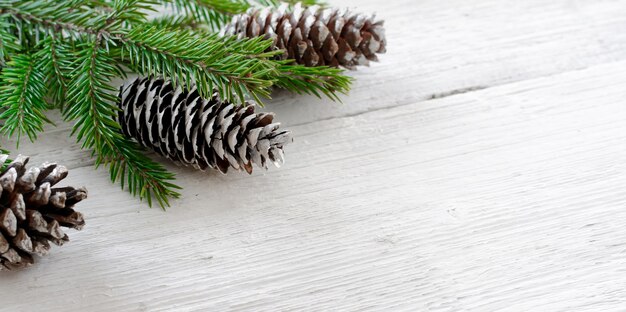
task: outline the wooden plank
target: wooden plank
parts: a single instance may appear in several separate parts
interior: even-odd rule
[[[456,0],[401,0],[381,2],[377,0],[330,1],[336,5],[357,8],[362,12],[377,12],[380,17],[385,19],[389,44],[388,53],[381,56],[381,63],[350,73],[356,79],[353,92],[344,99],[344,105],[308,97],[295,97],[279,92],[266,109],[277,112],[279,118],[291,124],[298,124],[349,115],[416,102],[420,100],[533,78],[552,75],[565,71],[581,69],[598,64],[626,59],[626,6],[623,1],[579,1],[563,0],[547,1],[539,0],[517,1],[485,0],[478,1]]]
[[[176,167],[185,196],[167,212],[146,208],[108,182],[106,171],[76,165],[67,183],[88,185],[91,198],[82,206],[89,223],[82,232],[71,233],[72,242],[54,251],[28,271],[0,274],[3,306],[10,310],[145,311],[204,311],[227,310],[272,311],[343,310],[359,311],[390,310],[476,311],[511,310],[573,311],[620,310],[626,303],[625,247],[626,160],[625,61],[590,68],[387,109],[295,126],[296,142],[287,148],[286,167],[250,176],[203,174]],[[42,138],[46,143],[28,147],[40,162],[50,150],[60,150],[55,133],[46,133]],[[82,153],[68,151],[77,160]]]

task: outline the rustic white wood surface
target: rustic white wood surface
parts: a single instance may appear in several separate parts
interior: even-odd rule
[[[509,0],[440,0],[336,1],[333,5],[359,7],[361,11],[374,11],[387,20],[389,48],[381,63],[351,74],[358,80],[343,105],[279,92],[268,107],[296,136],[294,144],[286,148],[287,163],[283,168],[247,175],[204,174],[173,166],[185,195],[166,212],[149,208],[109,182],[106,170],[93,170],[91,159],[68,138],[68,125],[51,127],[36,144],[24,144],[19,152],[33,156],[32,162],[55,160],[71,167],[67,183],[87,186],[91,197],[80,206],[89,220],[83,232],[70,232],[71,242],[25,271],[0,273],[0,310],[5,311],[607,311],[626,311],[626,1],[598,0]]]

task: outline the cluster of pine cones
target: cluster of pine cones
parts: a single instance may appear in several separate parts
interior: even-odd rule
[[[185,90],[166,80],[151,77],[133,80],[120,88],[118,120],[124,134],[159,154],[180,164],[203,170],[210,168],[225,173],[230,169],[252,173],[253,164],[266,170],[270,162],[279,167],[284,161],[283,147],[292,141],[291,132],[280,128],[280,124],[274,121],[274,113],[255,112],[254,102],[236,106],[220,98],[217,92],[210,98],[201,98],[195,87]],[[244,14],[238,15],[222,30],[221,35],[235,35],[240,38],[261,36],[274,41],[271,48],[285,51],[280,57],[308,66],[328,66],[354,69],[359,65],[369,65],[369,61],[377,61],[377,54],[384,53],[386,43],[383,22],[374,17],[343,10],[325,9],[315,6],[304,8],[298,3],[291,9],[285,4],[275,10],[265,9],[252,9]],[[53,187],[68,175],[67,168],[46,162],[40,166],[27,168],[28,157],[20,156],[4,166],[0,174],[0,270],[20,268],[33,263],[33,254],[46,255],[52,244],[61,245],[69,239],[61,228],[66,227],[80,230],[85,223],[82,214],[74,210],[74,205],[88,196],[85,188]],[[0,154],[0,164],[5,164],[8,155]]]

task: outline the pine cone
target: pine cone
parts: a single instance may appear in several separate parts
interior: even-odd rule
[[[283,146],[292,141],[290,131],[279,130],[279,123],[273,123],[274,113],[254,113],[254,104],[247,103],[241,106],[221,100],[216,91],[210,99],[202,99],[194,86],[189,91],[175,88],[171,82],[160,79],[145,78],[120,87],[119,102],[120,111],[118,118],[124,134],[138,141],[141,145],[151,148],[159,154],[178,163],[204,170],[208,168],[218,169],[225,174],[230,166],[239,171],[252,172],[252,163],[267,169],[267,162],[271,160],[278,168],[283,162]]]
[[[60,227],[67,227],[80,230],[85,222],[81,213],[74,211],[73,206],[87,196],[87,189],[69,187],[51,188],[68,175],[67,168],[51,163],[45,163],[37,167],[24,167],[30,158],[20,155],[8,165],[0,175],[0,268],[11,269],[24,267],[33,263],[32,254],[44,255],[48,253],[50,246],[49,241],[59,246],[68,241],[68,237]],[[0,164],[4,164],[9,155],[1,154],[0,159]]]
[[[375,20],[375,16],[369,16],[344,10],[332,9],[322,9],[318,6],[312,6],[305,9],[299,2],[292,11],[288,11],[288,4],[284,4],[274,11],[268,8],[260,10],[252,8],[246,13],[234,16],[231,22],[222,29],[221,35],[236,35],[240,38],[263,36],[274,41],[273,48],[287,51],[281,58],[295,59],[297,63],[309,66],[317,66],[326,65],[335,67],[342,66],[349,69],[354,69],[358,65],[369,65],[369,61],[378,61],[376,54],[385,52],[386,39],[382,20]]]

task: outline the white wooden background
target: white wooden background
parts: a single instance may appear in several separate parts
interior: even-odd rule
[[[69,233],[72,241],[25,271],[0,273],[0,310],[5,311],[610,311],[626,311],[626,1],[608,0],[389,0],[333,1],[333,5],[357,7],[362,11],[376,11],[386,20],[389,47],[380,64],[351,73],[357,80],[344,105],[280,92],[268,107],[295,134],[296,142],[286,148],[287,163],[283,168],[252,174],[205,174],[173,166],[185,195],[166,212],[149,208],[110,183],[106,170],[93,170],[91,158],[68,138],[68,125],[52,126],[36,144],[24,144],[20,152],[34,156],[32,162],[55,160],[71,168],[67,183],[87,186],[91,197],[80,206],[88,219],[84,231]]]

